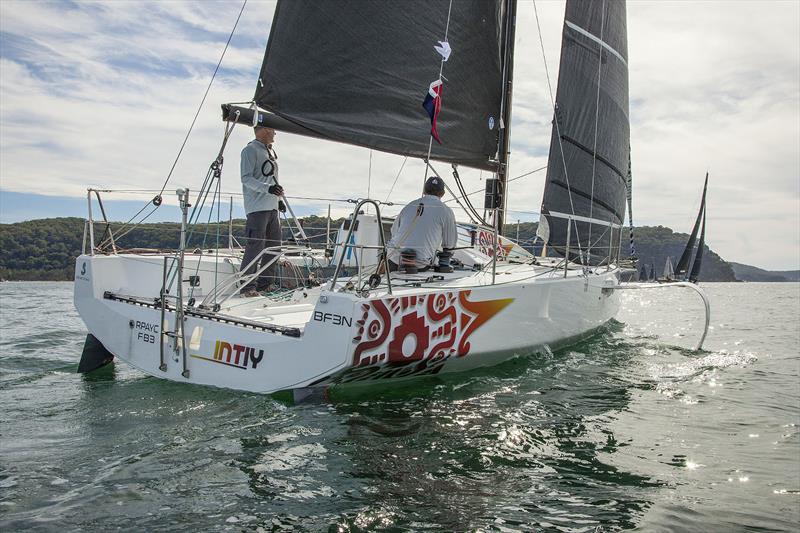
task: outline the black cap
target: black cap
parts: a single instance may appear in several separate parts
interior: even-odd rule
[[[443,194],[445,189],[443,180],[436,176],[430,176],[426,181],[424,187],[424,193],[428,194],[441,195]]]

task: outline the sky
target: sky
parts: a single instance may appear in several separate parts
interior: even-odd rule
[[[162,187],[204,93],[242,4],[237,1],[125,1],[94,2],[1,0],[0,5],[0,223],[58,216],[86,216],[86,187],[120,191],[102,195],[111,220],[126,220]],[[780,271],[800,268],[800,1],[628,1],[631,136],[635,225],[663,225],[688,234],[696,216],[704,175],[710,173],[706,243],[725,259]],[[341,144],[278,133],[276,141],[282,182],[297,214],[325,214],[330,203],[333,216],[347,215],[353,206],[340,200],[368,196],[401,204],[418,197],[425,170],[421,162]],[[547,75],[555,89],[565,2],[518,0],[510,176],[515,177],[546,166],[552,117]],[[249,0],[193,131],[169,182],[164,205],[151,220],[178,220],[174,191],[178,186],[198,190],[223,140],[219,104],[246,101],[253,95],[276,2]],[[546,173],[539,170],[511,183],[508,222],[537,220]],[[238,167],[238,150],[252,138],[251,130],[239,126],[229,139],[222,188],[233,201],[235,216],[242,216]],[[481,190],[487,173],[461,169],[467,190]],[[544,51],[540,43],[535,8],[539,16]],[[394,215],[401,205],[385,210]]]

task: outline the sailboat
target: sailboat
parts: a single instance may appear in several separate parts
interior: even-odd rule
[[[625,3],[567,1],[549,159],[539,232],[548,255],[536,257],[501,235],[508,190],[516,0],[488,0],[322,3],[303,0],[279,0],[252,103],[222,105],[226,134],[214,172],[200,190],[197,201],[217,195],[222,152],[230,130],[238,124],[268,126],[286,132],[422,159],[431,173],[441,175],[436,165],[449,164],[460,191],[459,166],[489,171],[483,217],[464,194],[460,201],[474,220],[459,225],[459,243],[450,265],[427,272],[386,269],[387,222],[381,215],[381,201],[361,198],[338,234],[323,284],[305,283],[279,297],[240,298],[238,289],[252,279],[242,273],[241,250],[188,246],[189,190],[178,189],[182,218],[181,246],[174,252],[133,253],[96,244],[91,220],[87,221],[87,251],[76,260],[75,305],[88,328],[92,342],[149,375],[180,382],[266,393],[292,389],[298,396],[325,387],[366,382],[392,382],[483,367],[569,343],[593,333],[614,317],[619,307],[620,274],[631,273],[620,252],[630,179],[628,76]],[[273,260],[297,265],[322,259],[301,244],[282,247]],[[440,114],[429,115],[421,104],[426,93],[439,100]]]
[[[697,217],[688,241],[675,269],[675,275],[678,280],[687,281],[693,283],[697,283],[702,265],[703,251],[705,244],[706,210],[706,203],[708,180],[708,173],[706,173],[701,201]],[[700,228],[700,234],[699,241],[697,240],[698,230]],[[688,269],[691,261],[692,268]],[[695,243],[697,243],[697,247],[695,252]]]
[[[675,273],[672,261],[671,256],[668,256],[665,262],[665,265],[663,273],[663,281],[673,281],[675,278]]]

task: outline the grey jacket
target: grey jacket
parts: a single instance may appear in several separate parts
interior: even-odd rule
[[[258,211],[278,210],[278,197],[268,192],[270,186],[277,183],[278,173],[278,165],[276,160],[265,145],[259,141],[254,139],[245,146],[241,153],[241,178],[244,201],[244,207],[247,214]]]
[[[401,250],[407,248],[414,249],[417,254],[417,262],[420,267],[432,264],[437,250],[443,248],[455,248],[458,236],[455,216],[452,210],[437,197],[432,195],[424,195],[419,199],[407,204],[396,218],[392,227],[392,237],[387,246],[389,259],[398,264]]]

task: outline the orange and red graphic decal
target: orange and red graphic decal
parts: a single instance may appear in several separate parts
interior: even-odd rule
[[[470,290],[464,290],[416,296],[408,296],[371,301],[362,305],[363,316],[357,322],[359,328],[358,334],[353,340],[358,343],[355,349],[353,362],[354,366],[361,366],[377,364],[406,363],[424,360],[434,362],[453,356],[463,357],[469,353],[471,346],[469,338],[481,326],[512,302],[513,298],[482,301],[469,301]]]
[[[499,259],[505,259],[511,252],[515,244],[504,241],[502,237],[498,237],[498,245],[494,247],[494,235],[491,231],[482,230],[478,232],[477,241],[480,252],[491,257],[494,256],[495,249],[497,250]]]

